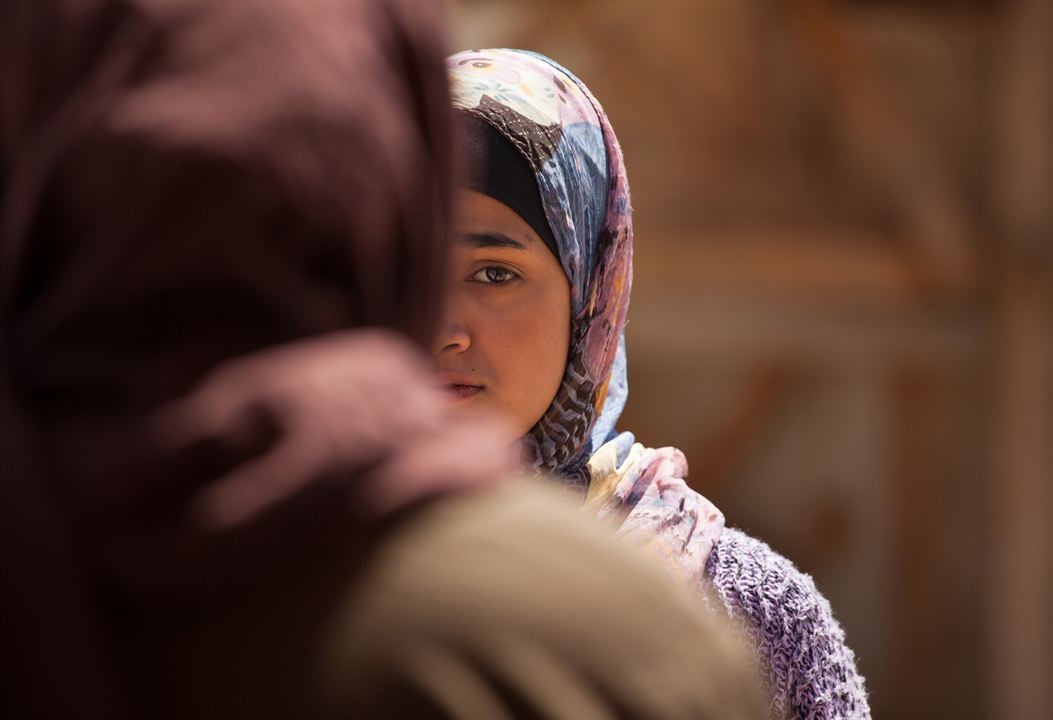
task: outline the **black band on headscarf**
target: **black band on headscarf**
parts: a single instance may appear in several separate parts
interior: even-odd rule
[[[505,204],[531,226],[556,258],[560,258],[556,241],[546,216],[535,174],[525,156],[504,136],[488,123],[474,115],[461,113],[463,120],[461,127],[468,156],[468,174],[464,184],[467,188],[483,193]]]

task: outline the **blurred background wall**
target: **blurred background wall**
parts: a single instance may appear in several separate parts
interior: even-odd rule
[[[578,74],[606,107],[625,151],[635,208],[636,280],[628,329],[631,398],[621,426],[649,445],[678,445],[689,456],[692,485],[722,507],[731,523],[761,537],[813,575],[842,621],[869,684],[876,718],[1053,718],[1053,635],[1049,524],[1053,455],[1053,8],[1051,0],[536,0],[532,2],[448,0],[456,47],[527,47],[548,54]]]

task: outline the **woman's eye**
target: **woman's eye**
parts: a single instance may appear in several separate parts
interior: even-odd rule
[[[479,270],[470,278],[475,282],[487,284],[503,284],[515,279],[518,277],[515,272],[499,266],[487,266]]]

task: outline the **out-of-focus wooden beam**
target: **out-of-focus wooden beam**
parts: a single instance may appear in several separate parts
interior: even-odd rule
[[[704,494],[720,493],[732,479],[734,469],[746,456],[784,404],[793,383],[793,373],[788,365],[778,360],[769,360],[758,364],[748,375],[743,392],[715,432],[709,435],[701,445],[701,450],[692,461],[689,484]]]
[[[747,290],[758,297],[782,296],[795,302],[819,302],[838,307],[860,303],[894,308],[918,304],[923,297],[926,280],[924,271],[896,240],[864,229],[806,228],[792,230],[780,229],[682,234],[644,230],[638,234],[635,269],[637,287],[648,289],[639,294],[661,294],[663,288],[690,288],[700,295]]]
[[[867,150],[868,172],[883,184],[886,193],[900,206],[909,222],[908,240],[929,284],[941,292],[954,292],[971,283],[977,269],[970,231],[970,220],[964,198],[954,184],[950,169],[940,166],[908,111],[890,90],[880,71],[858,42],[850,16],[832,0],[793,0],[787,4],[792,21],[791,27],[819,77],[830,91],[833,104],[846,128],[857,137],[860,147]]]
[[[992,391],[994,428],[991,487],[995,539],[989,583],[991,708],[994,716],[1008,720],[1028,720],[1053,717],[1050,682],[1053,677],[1053,598],[1050,594],[1050,501],[1053,496],[1053,420],[1051,416],[1053,344],[1053,159],[1053,5],[1047,0],[1019,0],[1007,6],[1005,31],[1000,43],[995,102],[989,103],[996,132],[993,162],[994,225],[1000,241],[995,271],[992,334],[996,347]]]

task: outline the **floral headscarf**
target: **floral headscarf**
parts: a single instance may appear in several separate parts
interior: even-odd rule
[[[535,450],[535,466],[562,475],[570,483],[585,488],[585,463],[592,448],[607,439],[624,404],[625,373],[622,341],[631,285],[632,229],[629,195],[620,147],[601,108],[583,84],[555,62],[535,53],[503,49],[461,52],[448,59],[454,106],[477,116],[499,131],[522,152],[535,172],[546,216],[556,241],[561,262],[571,284],[572,324],[569,360],[562,384],[550,407],[530,433],[526,441]]]
[[[571,289],[571,342],[566,372],[550,407],[524,439],[534,455],[534,467],[558,475],[570,488],[578,491],[596,514],[615,519],[623,533],[649,536],[661,557],[681,575],[697,577],[724,523],[720,511],[686,485],[687,461],[675,448],[650,449],[635,443],[631,433],[616,434],[614,428],[627,396],[624,332],[632,280],[632,219],[628,185],[621,149],[603,109],[582,82],[550,58],[528,51],[503,49],[461,51],[447,59],[453,106],[488,123],[520,150],[534,171],[543,206]]]

